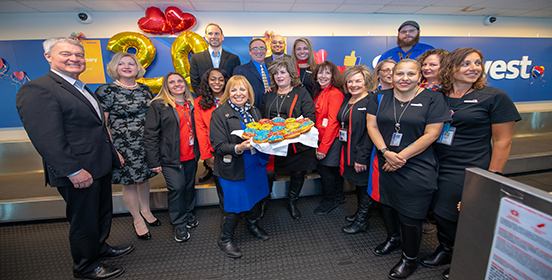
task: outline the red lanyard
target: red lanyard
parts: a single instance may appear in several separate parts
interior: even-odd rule
[[[191,112],[188,101],[186,101],[183,106],[177,104],[177,110],[178,108],[183,115],[184,115],[187,125],[189,129],[189,136],[192,137],[193,137],[193,132],[191,124],[191,120],[190,115],[191,117]],[[187,110],[185,111],[182,108],[183,107]],[[186,112],[187,111],[187,114]]]

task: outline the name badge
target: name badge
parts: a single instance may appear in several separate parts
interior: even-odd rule
[[[474,100],[464,100],[464,103],[478,103],[478,100],[476,99],[472,99]]]
[[[361,107],[363,108],[359,108],[356,110],[361,111],[365,111],[368,109],[365,107]]]
[[[423,107],[423,104],[421,103],[413,103],[409,106],[419,107]]]
[[[189,138],[189,146],[193,146],[194,144],[194,138],[195,137],[191,136]]]
[[[228,164],[232,162],[232,155],[226,155],[224,156],[223,157],[223,163],[224,163]]]
[[[393,133],[392,138],[390,144],[390,146],[399,146],[401,142],[403,134],[401,133]]]
[[[329,121],[328,118],[324,118],[322,122],[322,127],[327,127]]]
[[[343,142],[347,142],[347,130],[345,129],[339,129],[339,140]]]

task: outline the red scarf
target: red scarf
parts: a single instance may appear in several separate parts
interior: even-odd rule
[[[306,60],[298,60],[297,67],[297,74],[299,78],[300,76],[300,71],[299,64],[308,63],[308,59]]]

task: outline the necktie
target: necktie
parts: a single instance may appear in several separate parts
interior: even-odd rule
[[[214,51],[214,55],[213,53],[214,57],[219,57],[220,54],[219,51]]]
[[[262,65],[260,66],[262,79],[265,91],[268,90],[269,86],[268,80],[266,74],[264,70],[264,68]]]

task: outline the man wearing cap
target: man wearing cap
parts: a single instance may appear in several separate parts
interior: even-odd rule
[[[378,62],[387,59],[392,59],[397,62],[403,59],[415,59],[426,51],[435,48],[432,46],[427,44],[419,43],[420,35],[420,28],[417,22],[412,20],[408,20],[401,24],[398,30],[397,43],[397,47],[390,49],[382,54]]]

